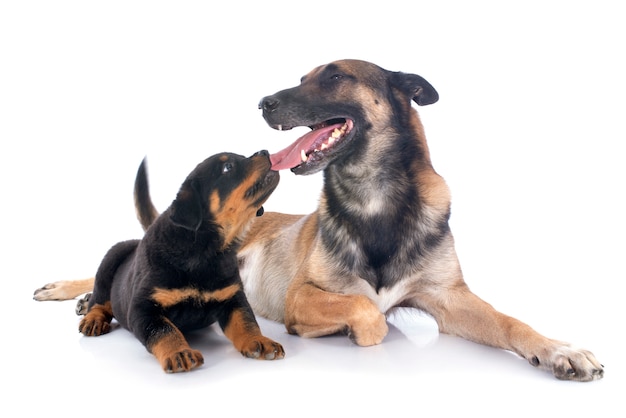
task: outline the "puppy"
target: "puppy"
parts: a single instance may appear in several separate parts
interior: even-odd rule
[[[236,254],[240,238],[250,221],[263,213],[262,205],[275,189],[279,181],[278,171],[272,171],[268,152],[261,151],[248,158],[230,153],[214,155],[198,165],[185,180],[172,204],[148,226],[143,239],[120,242],[111,248],[104,258],[96,274],[93,292],[89,299],[87,311],[78,328],[85,336],[98,336],[108,332],[113,318],[133,333],[158,360],[165,373],[189,371],[203,364],[203,355],[190,347],[184,336],[185,332],[205,328],[216,321],[236,348],[246,357],[271,360],[284,358],[284,348],[278,343],[262,335],[243,290]],[[138,171],[135,189],[135,196],[147,193],[147,178],[144,160]]]

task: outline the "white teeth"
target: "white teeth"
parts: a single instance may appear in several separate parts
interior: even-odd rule
[[[280,123],[277,127],[277,130],[282,131],[282,126]]]
[[[347,125],[345,123],[340,129],[336,127],[326,141],[322,143],[319,149],[315,149],[311,152],[317,153],[326,150],[332,146],[334,142],[338,140],[344,134],[347,129]],[[309,158],[304,149],[300,151],[301,162],[306,162]],[[282,125],[278,125],[276,129],[282,130]]]

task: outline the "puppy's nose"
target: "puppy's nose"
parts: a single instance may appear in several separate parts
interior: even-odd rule
[[[267,150],[261,150],[252,155],[252,157],[261,156],[265,156],[269,157],[270,154],[269,153]]]
[[[259,105],[258,105],[260,110],[261,109],[265,112],[271,112],[275,111],[278,107],[280,103],[279,100],[276,99],[271,96],[267,96],[260,101]]]

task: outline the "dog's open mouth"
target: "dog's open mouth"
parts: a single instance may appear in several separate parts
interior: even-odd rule
[[[354,126],[354,122],[350,119],[333,119],[322,123],[311,126],[312,131],[304,135],[298,139],[292,144],[286,148],[270,156],[272,166],[272,170],[277,170],[290,169],[295,172],[303,174],[311,172],[317,171],[316,167],[320,165],[325,158],[345,139],[352,130]],[[292,127],[275,126],[278,130],[291,129]]]

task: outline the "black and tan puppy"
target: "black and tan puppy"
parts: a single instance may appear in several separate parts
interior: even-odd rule
[[[143,239],[119,242],[106,254],[97,272],[88,310],[79,326],[80,332],[88,336],[96,336],[109,332],[112,317],[134,334],[159,361],[165,372],[189,371],[203,364],[203,357],[200,352],[191,348],[184,337],[184,332],[204,328],[217,321],[234,346],[245,356],[262,359],[279,359],[285,356],[281,345],[262,335],[245,295],[239,274],[236,253],[240,238],[250,220],[262,213],[262,206],[279,182],[278,172],[272,171],[268,152],[262,151],[249,158],[229,153],[223,153],[208,158],[193,170],[182,185],[172,205],[147,228]],[[135,190],[136,197],[148,193],[141,187],[147,187],[145,167],[143,162],[138,171]]]

